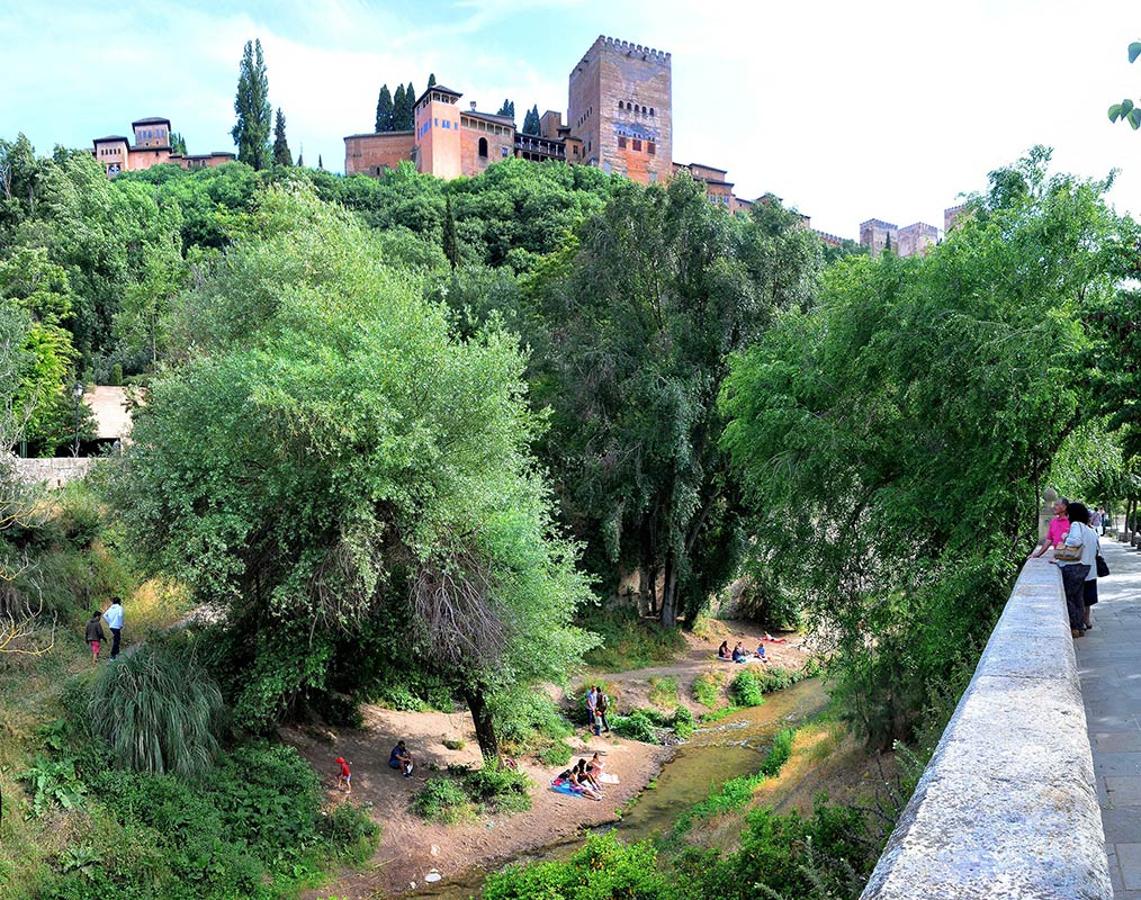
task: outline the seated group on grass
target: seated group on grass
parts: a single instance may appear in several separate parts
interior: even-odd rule
[[[551,783],[551,787],[566,792],[584,796],[601,802],[604,765],[596,751],[589,763],[584,759],[580,758],[577,764],[559,774]]]
[[[730,654],[727,639],[720,646],[718,650],[718,658],[724,660],[730,660],[735,663],[747,663],[755,659],[767,664],[768,660],[763,639],[754,652],[750,653],[744,649],[742,643],[738,642]],[[766,639],[771,640],[766,634]]]

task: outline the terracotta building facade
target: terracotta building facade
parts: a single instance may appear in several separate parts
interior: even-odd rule
[[[110,179],[123,172],[143,170],[155,165],[167,163],[178,165],[185,169],[191,169],[216,166],[236,159],[233,153],[221,152],[199,155],[187,155],[171,153],[171,121],[163,117],[149,117],[132,122],[133,139],[120,135],[113,135],[93,139],[93,154]]]
[[[541,117],[539,134],[523,134],[516,129],[514,119],[480,111],[473,101],[461,110],[461,93],[436,84],[416,100],[414,131],[347,135],[345,139],[345,174],[378,175],[405,160],[413,161],[418,171],[444,178],[476,175],[497,160],[514,157],[537,162],[552,161],[591,165],[644,184],[663,182],[684,168],[705,185],[710,201],[732,211],[747,209],[751,204],[734,196],[726,171],[698,164],[676,165],[672,157],[672,74],[670,53],[600,35],[575,66],[568,78],[568,115],[565,125],[560,112],[548,109]]]

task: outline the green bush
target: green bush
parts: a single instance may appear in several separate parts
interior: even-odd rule
[[[791,758],[793,741],[795,737],[795,729],[788,728],[781,731],[776,735],[763,763],[760,770],[762,774],[768,777],[774,777],[778,775],[784,765]]]
[[[711,708],[715,707],[719,704],[721,681],[711,673],[702,673],[696,677],[691,688],[695,700],[702,705]]]
[[[57,523],[64,538],[75,548],[81,550],[88,549],[100,534],[103,528],[103,515],[101,504],[90,489],[81,482],[74,482],[59,493],[60,508],[57,518]]]
[[[206,771],[218,749],[216,735],[223,707],[222,693],[183,642],[171,645],[147,644],[101,668],[91,687],[88,721],[95,734],[107,740],[117,764],[138,771],[156,773],[173,772],[183,775],[194,775]]]
[[[635,709],[628,715],[610,715],[609,718],[612,731],[619,736],[648,743],[661,743],[660,737],[661,727],[647,709]]]
[[[686,740],[691,736],[696,726],[695,718],[690,710],[686,706],[678,705],[675,709],[673,717],[671,721],[671,725],[677,738],[681,740]]]
[[[490,875],[485,883],[483,897],[487,900],[530,900],[541,897],[547,900],[602,900],[606,898],[630,898],[638,900],[682,900],[658,862],[657,853],[650,841],[624,845],[613,833],[589,836],[582,848],[565,861],[541,863],[525,867],[513,866],[501,872]]]
[[[486,811],[497,812],[517,812],[530,809],[531,803],[529,792],[532,783],[530,778],[523,773],[500,765],[496,762],[488,762],[482,768],[468,771],[462,776],[462,785],[467,795],[472,801],[481,805]]]
[[[16,776],[27,787],[31,795],[30,816],[38,818],[54,807],[73,809],[81,805],[87,787],[77,778],[75,760],[70,758],[50,759],[40,753],[35,759],[30,768]]]
[[[489,703],[501,745],[506,752],[517,755],[540,754],[549,750],[559,741],[573,733],[573,728],[554,701],[542,692],[529,690],[525,691],[503,691],[492,696]]]
[[[554,741],[547,747],[538,753],[537,757],[541,763],[547,766],[563,766],[570,761],[573,755],[574,751],[564,740]]]
[[[685,639],[678,628],[663,628],[657,621],[640,618],[634,609],[625,608],[606,611],[592,609],[584,626],[602,638],[602,644],[586,654],[584,658],[588,665],[606,672],[627,671],[673,660],[685,647]]]
[[[345,802],[335,807],[330,813],[324,815],[320,822],[320,832],[340,859],[358,865],[363,865],[375,851],[381,836],[381,827],[357,806],[351,803]]]
[[[428,779],[422,789],[414,796],[411,806],[416,814],[430,821],[452,824],[471,817],[474,811],[473,806],[462,786],[452,778],[437,776]]]
[[[648,699],[655,706],[666,708],[674,706],[678,699],[678,687],[677,678],[670,676],[659,677],[654,676],[649,679],[649,690]]]
[[[745,668],[734,677],[729,687],[729,693],[735,705],[743,707],[753,707],[761,705],[764,701],[762,683],[756,672],[749,668]]]

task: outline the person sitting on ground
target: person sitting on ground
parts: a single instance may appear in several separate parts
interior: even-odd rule
[[[768,659],[766,655],[766,650],[763,642],[758,644],[757,649],[754,654],[754,657],[767,664],[768,663]]]
[[[338,789],[344,789],[346,793],[351,793],[351,770],[349,765],[343,757],[337,757],[335,761],[339,767],[339,771],[337,785]]]
[[[585,770],[580,770],[577,765],[571,772],[571,777],[572,781],[581,791],[583,795],[595,800],[602,801],[602,795],[593,781],[585,772]],[[580,764],[584,765],[585,761],[580,759]]]
[[[738,663],[745,662],[748,657],[742,646],[741,642],[738,642],[735,647],[732,653],[732,658],[733,662]]]
[[[602,789],[600,783],[591,772],[585,759],[580,758],[574,770],[581,780],[585,780],[591,787],[600,792]]]
[[[782,637],[775,637],[767,632],[765,632],[762,637],[762,641],[773,643],[786,643],[786,639]]]
[[[718,658],[726,660],[730,659],[730,653],[727,639],[724,640],[718,650]]]
[[[605,765],[601,759],[598,752],[595,752],[587,765],[587,771],[592,777],[598,780],[603,773]]]
[[[392,768],[401,770],[404,777],[410,777],[413,771],[414,765],[414,760],[407,748],[404,740],[400,740],[390,753],[389,766]]]
[[[97,663],[100,654],[101,644],[106,638],[101,625],[101,621],[102,615],[99,610],[94,610],[86,625],[85,634],[85,639],[91,650],[93,662]]]

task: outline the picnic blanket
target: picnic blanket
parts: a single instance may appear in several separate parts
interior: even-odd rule
[[[551,782],[550,789],[555,792],[578,798],[584,797],[583,792],[574,790],[571,785],[565,782]]]
[[[619,778],[616,774],[604,773],[600,775],[598,780],[602,783],[609,784],[620,784]]]

